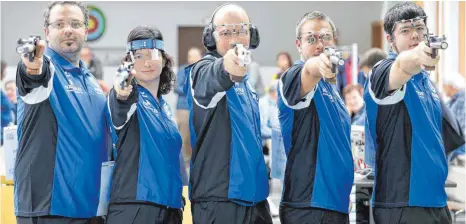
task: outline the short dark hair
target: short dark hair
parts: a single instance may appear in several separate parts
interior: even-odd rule
[[[7,66],[6,62],[3,60],[1,60],[1,66],[0,70],[1,80],[3,80],[6,70],[6,66]]]
[[[277,55],[276,61],[277,60],[278,62],[279,57],[282,55],[286,56],[287,59],[289,63],[289,66],[292,66],[293,64],[291,56],[288,52],[282,51],[284,52],[279,52]]]
[[[378,48],[372,48],[365,52],[359,64],[360,69],[361,68],[365,66],[366,66],[370,69],[372,69],[376,63],[386,58],[387,56],[387,55],[382,49]]]
[[[1,60],[1,67],[0,71],[3,75],[4,70],[5,70],[7,65],[5,61],[3,60]]]
[[[174,84],[175,80],[175,75],[172,68],[174,63],[172,57],[163,50],[161,50],[162,56],[164,60],[164,64],[160,76],[160,82],[158,91],[157,96],[168,94],[172,88]],[[163,36],[159,29],[154,27],[144,26],[138,26],[132,30],[129,34],[127,40],[128,43],[135,40],[150,39],[155,39],[163,41]]]
[[[11,83],[14,83],[16,86],[16,80],[12,79],[7,81],[4,83],[4,85],[5,87]]]
[[[43,17],[44,15],[44,27],[48,27],[50,24],[49,17],[50,19],[50,13],[54,6],[55,7],[57,5],[71,5],[78,6],[81,10],[84,16],[84,22],[86,27],[88,26],[89,16],[89,11],[85,4],[83,2],[79,1],[52,1],[44,12]]]
[[[385,15],[384,20],[384,31],[391,36],[393,35],[393,30],[395,26],[397,21],[406,20],[418,17],[426,16],[426,14],[424,10],[414,2],[400,2],[402,3],[398,3],[388,10]],[[424,23],[426,23],[427,17],[424,18]]]
[[[322,12],[318,11],[312,11],[314,12],[309,12],[304,15],[298,22],[296,26],[296,37],[298,40],[301,36],[301,29],[305,22],[311,20],[319,20],[326,21],[329,23],[332,30],[333,37],[336,39],[337,37],[337,30],[333,21],[327,15]]]

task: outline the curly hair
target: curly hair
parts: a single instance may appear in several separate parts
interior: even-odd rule
[[[162,56],[164,60],[164,64],[160,76],[160,81],[157,96],[165,95],[168,94],[173,87],[175,83],[176,77],[173,71],[173,67],[174,63],[172,57],[163,50],[161,50]],[[150,39],[154,39],[163,40],[162,34],[159,29],[154,27],[144,26],[138,26],[132,30],[129,34],[127,40],[128,43],[135,40]]]

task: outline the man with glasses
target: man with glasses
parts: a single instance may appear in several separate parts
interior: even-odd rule
[[[332,65],[328,57],[324,52],[324,47],[331,47],[335,45],[336,28],[331,19],[322,12],[316,11],[305,14],[298,22],[296,28],[296,46],[302,58],[285,72],[279,80],[278,91],[278,103],[280,124],[287,160],[282,198],[280,209],[280,219],[282,224],[309,223],[342,224],[349,223],[349,197],[353,182],[353,164],[350,141],[350,117],[342,100],[331,84],[323,80],[334,78],[336,74],[331,71]]]
[[[46,42],[42,40],[36,45],[34,61],[30,62],[28,57],[23,57],[17,68],[17,85],[19,94],[18,105],[18,135],[19,141],[15,172],[15,212],[18,224],[45,223],[49,224],[64,223],[99,223],[101,219],[95,218],[99,201],[101,164],[106,158],[109,137],[104,114],[105,96],[96,80],[79,59],[80,51],[87,36],[88,10],[82,2],[66,1],[68,2],[52,2],[44,13],[44,27]]]
[[[204,29],[203,42],[208,51],[200,61],[186,68],[186,82],[184,90],[186,94],[190,113],[190,132],[192,148],[190,183],[190,197],[194,223],[272,223],[267,200],[269,189],[266,166],[262,152],[258,96],[248,84],[247,67],[240,65],[240,59],[235,52],[234,44],[243,44],[246,48],[253,49],[257,47],[259,43],[258,29],[250,22],[244,9],[237,5],[227,4],[220,7],[214,12],[211,21]]]
[[[366,143],[375,146],[376,152],[375,170],[376,174],[373,197],[374,217],[375,222],[379,224],[414,223],[452,223],[446,200],[445,183],[448,171],[446,154],[459,147],[464,145],[463,134],[452,117],[451,113],[442,103],[426,69],[430,70],[439,62],[439,56],[432,57],[433,49],[426,44],[426,36],[428,32],[426,25],[427,16],[422,8],[412,2],[404,2],[397,4],[387,11],[384,20],[384,29],[388,41],[391,47],[388,57],[375,65],[368,76],[364,96],[366,104],[367,115],[366,130],[371,133],[366,135]]]

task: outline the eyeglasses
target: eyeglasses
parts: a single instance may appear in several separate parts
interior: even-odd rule
[[[426,36],[428,32],[428,29],[425,24],[424,21],[427,17],[428,16],[421,16],[423,17],[418,17],[406,20],[402,20],[395,22],[395,24],[399,24],[399,28],[397,32],[398,34],[403,35],[410,35],[414,32],[415,32],[422,37]],[[395,26],[394,25],[393,27],[392,34],[395,30]]]
[[[214,29],[220,28],[220,30],[217,30],[213,32],[216,33],[220,36],[228,38],[232,37],[234,35],[241,36],[239,37],[244,37],[248,35],[249,33],[249,23],[242,23],[238,24],[228,24],[216,25],[215,24]],[[237,26],[239,26],[239,29],[237,29]],[[228,28],[231,27],[231,29]]]
[[[333,40],[333,36],[330,32],[326,31],[322,31],[317,33],[313,32],[301,33],[298,39],[301,39],[302,37],[310,44],[315,44],[319,40],[324,44],[326,44],[332,41]],[[305,37],[301,36],[306,34],[310,34],[307,36],[303,36]]]
[[[155,60],[159,60],[161,53],[158,49],[144,49],[142,50],[134,53],[134,58],[135,62],[143,62]]]
[[[61,20],[57,21],[48,24],[52,27],[52,28],[60,30],[65,28],[68,24],[72,29],[79,29],[84,27],[85,25],[85,23],[77,20],[68,21],[64,21]]]

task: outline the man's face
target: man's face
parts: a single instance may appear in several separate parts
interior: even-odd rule
[[[452,86],[447,84],[443,84],[443,89],[447,97],[451,98],[452,97],[456,94],[457,90]]]
[[[188,59],[188,64],[192,64],[198,61],[202,58],[202,55],[199,49],[193,48],[188,51],[188,56],[187,61]]]
[[[92,56],[91,52],[89,48],[85,47],[86,48],[82,48],[80,52],[80,59],[84,62],[85,62],[88,67],[92,58]]]
[[[275,101],[277,100],[278,96],[276,91],[270,91],[269,94],[270,98]]]
[[[335,38],[333,35],[332,29],[329,22],[322,20],[309,20],[304,23],[301,28],[299,37],[296,41],[297,48],[301,55],[303,60],[305,61],[312,57],[320,55],[323,51],[324,47],[331,46],[335,46]]]
[[[16,86],[15,82],[9,82],[5,87],[6,94],[8,98],[11,102],[15,103],[17,102],[16,95]]]
[[[66,5],[57,5],[53,7],[50,13],[49,22],[49,26],[45,28],[46,37],[49,43],[49,46],[60,53],[68,54],[73,53],[71,54],[78,53],[81,49],[87,36],[88,31],[86,26],[84,23],[84,14],[78,6],[65,4]]]
[[[216,48],[219,54],[223,56],[229,49],[233,48],[232,44],[236,43],[239,44],[243,44],[247,48],[249,48],[250,39],[249,28],[249,22],[246,13],[242,12],[232,11],[234,12],[228,12],[221,15],[217,16],[214,22],[214,37],[216,40]]]
[[[392,49],[399,54],[400,53],[407,50],[410,50],[416,47],[420,42],[424,41],[428,31],[423,19],[414,19],[410,20],[401,21],[396,23],[393,30],[392,35],[393,36],[387,35],[387,39],[391,45]]]
[[[291,67],[290,63],[287,56],[283,54],[282,54],[280,55],[279,56],[277,62],[278,67],[283,71],[287,70],[290,66]]]

